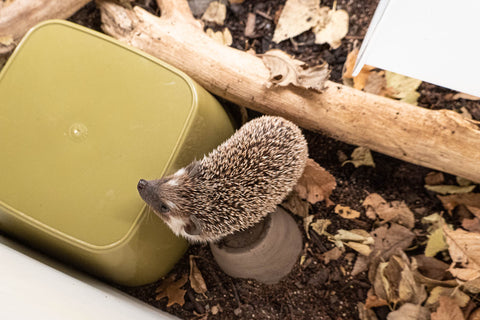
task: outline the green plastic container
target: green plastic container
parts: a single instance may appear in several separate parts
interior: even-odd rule
[[[176,237],[164,223],[147,208],[136,191],[138,179],[154,179],[173,172],[213,149],[233,133],[234,127],[227,114],[218,102],[208,93],[180,71],[144,53],[126,46],[107,36],[65,21],[51,20],[38,25],[27,34],[0,74],[0,230],[87,271],[119,284],[133,286],[153,282],[167,273],[184,253],[187,247],[185,240]]]

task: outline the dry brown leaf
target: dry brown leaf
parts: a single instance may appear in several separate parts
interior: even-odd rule
[[[428,185],[440,185],[445,182],[444,176],[442,172],[429,172],[425,177],[425,184]]]
[[[366,208],[367,213],[367,217],[372,218],[370,217],[374,216],[373,212],[382,220],[386,222],[395,222],[406,227],[410,229],[413,228],[415,221],[414,214],[403,201],[393,201],[389,203],[383,199],[380,195],[374,193],[367,196],[362,205]]]
[[[166,296],[168,300],[167,306],[169,307],[174,304],[178,304],[181,306],[183,306],[185,302],[184,297],[187,290],[181,289],[187,282],[188,278],[186,274],[181,277],[178,281],[175,281],[175,274],[172,274],[167,278],[163,280],[161,284],[156,290],[157,295],[155,300],[160,300]]]
[[[445,296],[439,297],[439,306],[435,312],[431,314],[431,320],[464,320],[463,314],[460,308],[453,299]]]
[[[386,89],[387,85],[387,84],[385,76],[385,71],[381,70],[378,71],[372,70],[369,73],[368,80],[364,85],[364,91],[367,92],[378,95],[383,96],[387,96],[391,93]]]
[[[433,306],[437,305],[441,296],[446,296],[451,298],[461,307],[465,307],[468,303],[470,301],[470,297],[466,294],[457,288],[437,286],[431,290],[430,295],[425,304],[428,306]]]
[[[420,96],[420,93],[417,92],[417,89],[423,81],[417,79],[411,78],[403,75],[388,71],[386,71],[385,76],[387,84],[387,89],[390,93],[390,97],[395,98],[408,103],[416,105],[417,104],[417,100]]]
[[[372,289],[369,289],[367,293],[367,297],[365,303],[365,308],[369,309],[372,308],[377,307],[384,306],[388,305],[388,302],[385,300],[378,297],[374,294]]]
[[[353,77],[352,75],[356,60],[359,52],[358,48],[355,48],[348,54],[344,67],[343,75],[342,76],[344,84],[352,86],[356,89],[361,90],[365,88],[367,81],[370,76],[370,72],[375,68],[371,66],[365,65],[357,76]]]
[[[407,304],[402,305],[399,309],[388,314],[387,320],[430,320],[430,313],[428,309],[424,307],[410,303],[405,303]]]
[[[319,219],[312,223],[310,224],[313,230],[319,235],[328,235],[328,233],[326,231],[327,227],[331,224],[331,221],[326,219]],[[308,234],[308,229],[307,231],[307,236]]]
[[[312,29],[316,37],[315,42],[317,44],[321,44],[328,43],[332,49],[337,49],[341,44],[341,40],[346,36],[348,32],[349,22],[349,16],[346,10],[342,10],[330,9],[327,7],[321,7],[320,12],[324,14],[318,21],[317,25]]]
[[[336,260],[341,257],[341,255],[344,253],[337,247],[332,248],[334,249],[329,250],[322,254],[323,259],[325,264],[327,264],[331,261]]]
[[[338,205],[335,206],[334,211],[337,214],[346,219],[355,219],[360,217],[360,212],[354,210],[347,206],[343,206],[338,204]]]
[[[384,225],[372,231],[371,234],[374,239],[373,251],[370,257],[373,258],[380,258],[386,260],[392,256],[398,250],[402,251],[406,249],[410,246],[412,242],[415,237],[414,233],[408,229],[398,224],[392,223],[390,227]]]
[[[442,281],[447,275],[447,271],[450,266],[444,262],[432,257],[428,257],[424,255],[417,255],[412,258],[412,266],[415,262],[415,269],[423,275],[431,279]]]
[[[228,28],[226,28],[222,31],[213,31],[213,29],[209,28],[204,32],[208,35],[208,36],[217,42],[224,45],[229,46],[232,44],[233,40],[232,36]]]
[[[378,319],[374,311],[370,309],[367,309],[363,303],[359,302],[357,304],[358,316],[360,320],[378,320]]]
[[[273,42],[278,43],[282,41],[296,36],[310,29],[316,25],[320,19],[319,14],[320,7],[319,9],[320,0],[287,0],[284,6],[277,23],[272,40]]]
[[[478,308],[474,310],[470,315],[468,319],[469,320],[480,320],[480,308]]]
[[[465,231],[461,229],[452,230],[445,225],[443,228],[447,243],[449,247],[448,249],[453,262],[460,263],[463,267],[478,270],[480,271],[480,234]]]
[[[313,160],[309,158],[306,165],[304,172],[294,189],[302,199],[304,199],[313,204],[320,201],[325,200],[327,207],[334,204],[329,198],[329,197],[336,186],[336,182],[334,177],[317,163]]]
[[[480,233],[480,219],[477,217],[472,218],[474,219],[469,219],[467,218],[462,220],[462,227],[467,230],[471,232],[473,232]]]
[[[226,6],[222,3],[218,1],[212,1],[208,6],[201,19],[208,22],[212,22],[217,24],[218,25],[223,25],[226,17]]]
[[[463,287],[468,291],[471,293],[475,294],[479,294],[480,292],[480,278],[477,278],[470,280],[463,283]]]
[[[465,194],[459,194],[444,196],[437,196],[440,200],[447,211],[451,214],[456,206],[461,205],[466,205],[467,207],[471,207],[480,208],[480,193],[469,193]]]
[[[296,215],[304,218],[308,216],[309,213],[310,203],[306,201],[301,199],[298,194],[294,189],[287,197],[283,203],[280,205],[292,213]]]
[[[355,148],[351,155],[352,160],[348,160],[343,162],[342,165],[343,166],[348,163],[351,163],[357,168],[361,166],[368,166],[375,167],[375,162],[374,164],[373,158],[369,149],[365,147],[358,147],[356,148]]]
[[[448,185],[424,185],[427,190],[442,194],[461,194],[470,193],[477,186],[473,185],[466,186]]]
[[[249,12],[247,16],[247,21],[245,26],[244,33],[245,37],[252,38],[254,38],[256,34],[255,31],[256,14],[252,12]]]
[[[316,66],[310,67],[303,62],[299,60],[294,59],[289,55],[278,49],[272,49],[263,54],[258,55],[262,58],[264,65],[269,69],[270,73],[269,85],[287,86],[291,84],[295,86],[319,91],[323,90],[325,82],[328,78],[330,72],[326,63]]]
[[[195,256],[191,255],[189,256],[190,268],[190,273],[189,275],[190,285],[195,292],[201,294],[205,295],[207,291],[207,287],[203,277],[194,260]]]

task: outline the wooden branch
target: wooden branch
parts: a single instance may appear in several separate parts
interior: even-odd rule
[[[65,19],[69,17],[91,0],[17,0],[8,5],[2,5],[0,1],[0,38],[11,38],[14,42],[9,45],[4,45],[0,44],[0,54],[5,53],[12,50],[30,28],[42,21],[49,19]]]
[[[457,113],[450,111],[432,111],[391,99],[370,94],[328,81],[326,90],[321,93],[293,87],[266,88],[269,73],[259,57],[218,44],[206,36],[199,24],[193,18],[185,0],[158,0],[163,17],[157,17],[138,7],[128,10],[112,3],[101,0],[97,2],[101,10],[104,31],[121,41],[149,53],[182,70],[211,92],[235,103],[268,114],[280,115],[307,129],[323,132],[337,139],[351,144],[365,146],[373,150],[410,162],[467,178],[480,183],[480,132],[475,124],[464,119]]]

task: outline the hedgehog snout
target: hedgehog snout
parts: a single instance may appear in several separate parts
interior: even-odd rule
[[[158,198],[155,193],[155,189],[153,183],[150,182],[152,181],[147,181],[143,179],[140,179],[137,185],[137,189],[142,199],[150,205],[154,204],[152,202],[157,198]]]
[[[145,189],[148,183],[146,180],[142,179],[140,179],[138,183],[137,188],[139,191]]]

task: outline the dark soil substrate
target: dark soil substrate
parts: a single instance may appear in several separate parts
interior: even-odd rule
[[[179,277],[189,272],[189,255],[198,256],[197,264],[209,288],[205,296],[195,293],[188,285],[184,306],[174,305],[168,308],[166,299],[155,301],[155,291],[159,283],[136,288],[120,288],[126,292],[156,307],[185,319],[358,319],[357,303],[365,301],[370,284],[364,272],[354,277],[350,275],[356,256],[355,252],[349,250],[338,260],[325,265],[319,255],[334,247],[330,241],[312,231],[310,241],[304,236],[306,260],[301,267],[298,262],[289,276],[276,285],[265,285],[252,280],[234,279],[224,274],[217,266],[207,245],[193,245],[172,272]],[[418,222],[423,216],[444,210],[435,195],[424,189],[424,177],[430,170],[373,152],[376,167],[363,167],[355,168],[350,164],[342,167],[337,155],[342,154],[349,155],[355,147],[332,139],[318,133],[305,132],[309,145],[310,156],[335,176],[338,185],[331,198],[334,202],[362,212],[361,203],[369,193],[377,192],[387,200],[404,200],[415,214]],[[293,39],[276,44],[271,42],[275,25],[272,19],[285,1],[270,0],[266,1],[247,0],[239,5],[231,5],[228,10],[226,24],[234,38],[233,47],[242,50],[253,48],[258,54],[274,47],[279,48],[312,65],[327,60],[332,71],[331,80],[341,82],[342,69],[348,52],[356,45],[360,45],[377,4],[378,0],[338,0],[337,8],[346,10],[350,17],[350,29],[340,48],[332,51],[328,45],[314,45],[313,33],[307,32]],[[423,83],[419,89],[420,94],[419,106],[435,109],[449,109],[458,110],[465,106],[476,120],[480,120],[480,103],[464,100],[452,101],[447,98],[450,90]],[[322,202],[313,206],[311,213],[318,218],[329,218],[332,222],[327,231],[333,233],[339,229],[361,228],[370,231],[373,223],[365,218],[350,220],[340,218]],[[76,14],[71,20],[100,31],[100,15],[94,4],[90,3]],[[243,34],[248,12],[261,12],[256,19],[256,34],[254,38],[246,38]],[[154,1],[144,0],[135,3],[153,12],[159,11]],[[378,319],[385,319],[389,309],[376,308]],[[324,0],[321,5],[332,6],[334,0]],[[303,221],[296,217],[299,226],[303,231]],[[416,228],[425,231],[424,226],[417,222]]]

